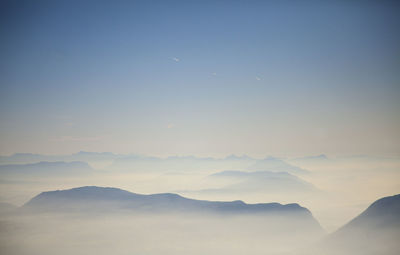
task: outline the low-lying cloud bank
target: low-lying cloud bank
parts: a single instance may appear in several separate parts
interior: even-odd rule
[[[307,209],[296,204],[281,205],[276,203],[256,204],[247,204],[240,201],[226,202],[217,202],[188,199],[175,194],[142,195],[114,188],[90,187],[81,187],[68,190],[59,190],[40,193],[20,208],[4,205],[0,211],[0,253],[15,255],[36,254],[101,254],[176,254],[304,254],[315,255],[319,254],[386,255],[398,254],[400,247],[397,239],[400,234],[400,195],[383,198],[375,202],[357,217],[334,233],[326,235]]]

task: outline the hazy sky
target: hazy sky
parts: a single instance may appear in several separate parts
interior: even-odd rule
[[[313,1],[0,1],[0,154],[19,152],[50,153],[69,153],[81,150],[160,155],[187,154],[217,156],[233,153],[257,156],[272,155],[293,156],[325,153],[334,155],[359,154],[400,155],[400,32],[399,1]]]

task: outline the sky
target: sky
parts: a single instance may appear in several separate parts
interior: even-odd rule
[[[321,154],[336,155],[357,155],[361,154],[393,156],[400,156],[400,46],[398,1],[40,1],[6,1],[0,2],[0,154],[4,155],[19,152],[59,154],[81,151],[105,151],[163,156],[172,155],[222,156],[233,153],[255,156],[297,156]]]

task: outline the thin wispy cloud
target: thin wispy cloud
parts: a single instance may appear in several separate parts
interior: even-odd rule
[[[179,62],[181,60],[179,58],[173,57],[172,60],[176,62]]]
[[[261,78],[257,76],[255,77],[258,82],[259,80],[260,82]]]

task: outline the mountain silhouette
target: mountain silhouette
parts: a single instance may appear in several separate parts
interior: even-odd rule
[[[67,190],[60,190],[43,192],[33,198],[22,207],[23,210],[30,212],[74,212],[83,213],[87,212],[94,213],[104,213],[116,211],[123,212],[166,213],[176,212],[177,213],[213,213],[225,215],[278,215],[284,217],[300,219],[306,224],[316,229],[320,229],[319,223],[315,220],[309,210],[295,203],[283,205],[278,203],[269,203],[247,204],[242,201],[223,202],[189,199],[173,193],[167,193],[147,195],[138,194],[115,188],[90,186],[86,186]]]
[[[400,232],[400,194],[392,196],[385,197],[378,200],[373,203],[363,212],[341,228],[327,237],[318,247],[318,251],[324,250],[324,254],[347,254],[378,255],[391,255],[400,254],[400,246],[399,242]]]
[[[338,230],[338,233],[342,233],[354,228],[365,229],[372,229],[400,228],[400,194],[392,196],[385,197],[378,200],[373,203],[363,212],[358,216],[352,220],[342,228]]]

